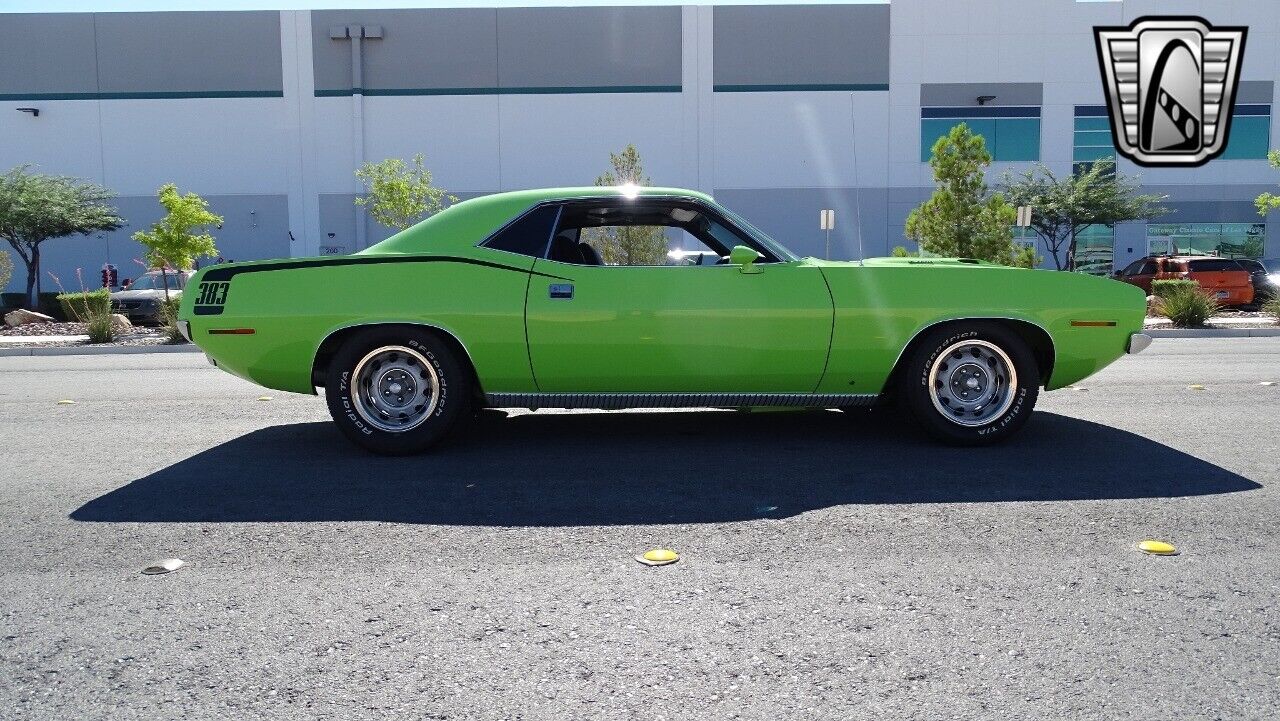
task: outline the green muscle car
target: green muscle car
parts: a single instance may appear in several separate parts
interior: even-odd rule
[[[1028,420],[1040,388],[1057,389],[1091,375],[1123,354],[1146,348],[1144,292],[1134,286],[1082,274],[1015,269],[967,259],[901,258],[840,262],[800,258],[706,194],[678,189],[623,186],[534,190],[496,194],[462,202],[368,249],[349,256],[223,264],[199,270],[182,299],[180,327],[221,369],[273,389],[311,394],[323,386],[331,415],[346,436],[369,451],[390,454],[419,452],[439,440],[461,417],[479,407],[584,408],[783,406],[850,409],[893,399],[925,430],[945,442],[982,445],[1009,437]]]

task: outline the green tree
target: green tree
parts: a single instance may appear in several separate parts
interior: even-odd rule
[[[1257,206],[1259,214],[1264,216],[1271,210],[1280,209],[1280,195],[1275,194],[1268,192],[1264,192],[1255,198],[1255,205]],[[1270,165],[1274,168],[1280,169],[1280,150],[1270,150],[1267,157]]]
[[[662,226],[621,226],[604,228],[586,228],[582,230],[580,240],[592,246],[601,254],[604,263],[610,265],[665,265],[669,245]],[[595,185],[604,187],[625,185],[646,186],[651,185],[651,179],[644,174],[642,161],[634,144],[628,144],[621,153],[610,153],[611,170],[595,179]]]
[[[123,224],[123,220],[108,202],[115,195],[103,187],[71,177],[46,175],[30,172],[30,165],[21,165],[0,176],[0,234],[19,255],[27,271],[26,296],[29,309],[37,307],[36,295],[40,290],[41,244],[49,239],[73,235],[88,235],[96,232],[117,230]]]
[[[1002,182],[1003,189],[1012,204],[1033,206],[1033,214],[1031,227],[1043,241],[1059,270],[1074,270],[1078,235],[1092,225],[1112,226],[1118,223],[1142,219],[1150,220],[1170,212],[1160,204],[1167,196],[1141,193],[1137,179],[1118,172],[1112,159],[1102,159],[1068,177],[1060,178],[1044,165],[1038,164],[1018,177],[1005,176]]]
[[[399,158],[389,158],[376,163],[367,162],[354,172],[364,185],[367,195],[355,198],[356,206],[366,207],[379,224],[398,230],[403,230],[457,201],[456,197],[433,185],[431,172],[424,167],[423,154],[416,154],[412,159],[412,167]]]
[[[207,202],[195,193],[180,194],[173,183],[161,187],[158,192],[159,203],[167,210],[165,217],[153,225],[150,231],[136,231],[132,237],[146,248],[146,260],[149,267],[161,269],[166,301],[169,297],[167,269],[188,270],[193,267],[195,259],[201,256],[212,256],[217,254],[214,238],[208,231],[209,226],[219,226],[224,218],[209,211]]]
[[[1016,219],[1016,210],[999,195],[988,191],[983,170],[992,162],[983,137],[975,134],[962,122],[934,144],[929,162],[938,186],[931,198],[910,213],[906,223],[906,234],[928,252],[939,256],[975,258],[1008,265],[1013,264],[1012,227]]]

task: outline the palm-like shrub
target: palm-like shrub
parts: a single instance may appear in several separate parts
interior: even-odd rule
[[[1194,328],[1203,327],[1204,323],[1216,312],[1219,306],[1218,301],[1211,295],[1192,282],[1190,287],[1185,286],[1174,288],[1158,299],[1158,305],[1160,313],[1171,320],[1174,326],[1184,328]]]
[[[1274,297],[1263,305],[1263,311],[1273,316],[1273,320],[1278,324],[1280,324],[1280,297]]]

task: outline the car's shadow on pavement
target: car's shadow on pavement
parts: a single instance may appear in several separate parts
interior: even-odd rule
[[[836,412],[742,414],[738,412],[540,414],[511,417],[487,410],[463,436],[426,455],[398,458],[375,457],[350,446],[331,423],[280,425],[241,436],[89,501],[70,515],[74,520],[96,522],[384,521],[465,525],[544,526],[715,522],[788,515],[843,504],[1037,501],[1191,496],[1252,490],[1261,486],[1223,468],[1135,434],[1052,413],[1038,412],[1019,437],[994,448],[960,449],[933,444],[874,414],[851,418]]]

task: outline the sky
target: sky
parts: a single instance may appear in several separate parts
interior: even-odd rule
[[[527,0],[378,0],[372,2],[361,2],[357,0],[0,0],[0,12],[90,12],[184,10],[270,10],[380,8],[449,8],[472,7],[538,7],[644,5],[787,4],[821,4],[827,0],[726,0],[719,2],[712,0]],[[832,4],[884,4],[889,0],[829,0]]]

